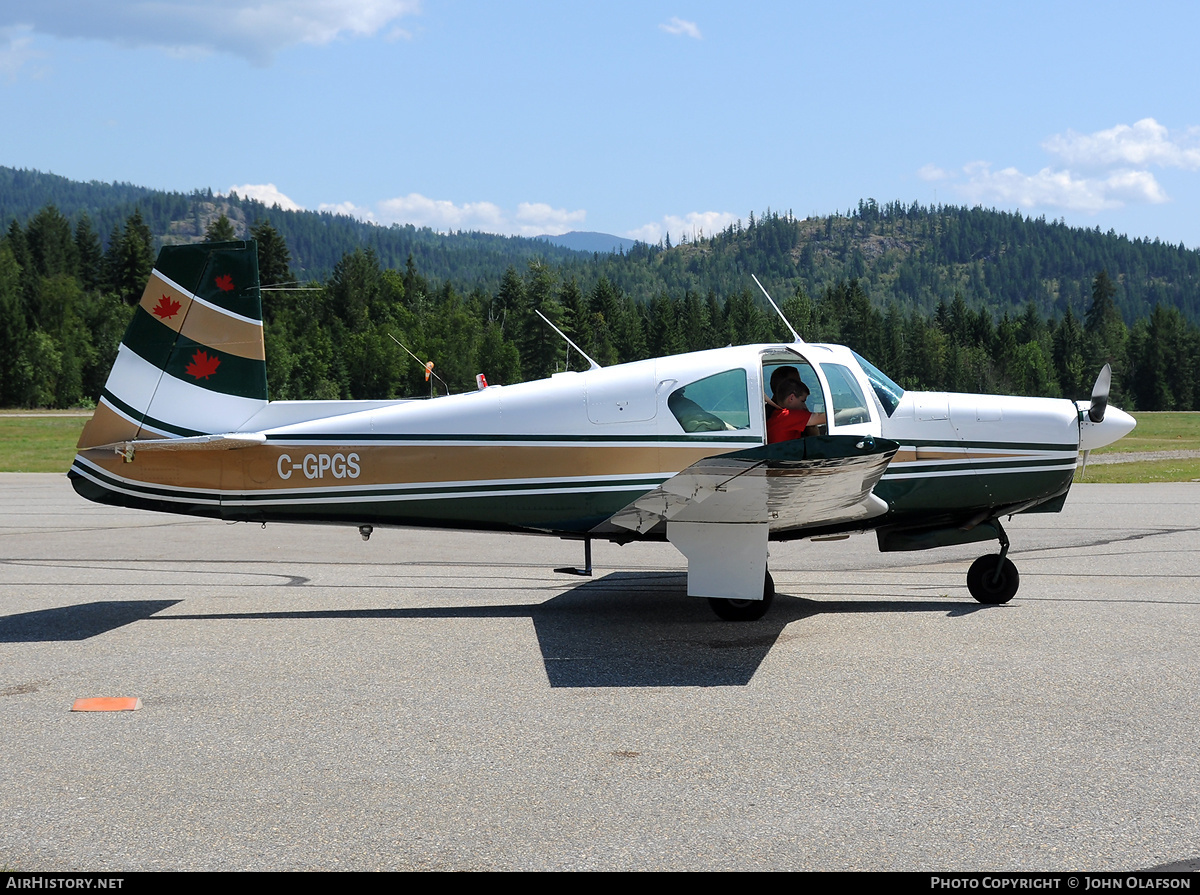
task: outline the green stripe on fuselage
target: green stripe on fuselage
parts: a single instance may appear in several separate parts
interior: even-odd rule
[[[1045,457],[1025,459],[991,459],[968,462],[944,461],[910,462],[889,466],[884,476],[894,478],[901,476],[975,471],[981,474],[1011,470],[1040,468],[1051,466],[1074,467],[1076,463],[1075,456],[1063,458],[1053,458]]]
[[[336,503],[337,494],[307,490],[262,495],[195,491],[167,488],[118,478],[76,460],[70,474],[77,491],[92,500],[109,504],[213,516],[235,521],[278,521],[473,527],[492,529],[533,529],[574,532],[587,531],[649,491],[656,483],[635,481],[582,481],[559,483],[502,483],[476,487],[479,493],[469,494],[470,486],[348,491]],[[221,500],[220,507],[193,502]],[[251,501],[236,506],[228,501]]]

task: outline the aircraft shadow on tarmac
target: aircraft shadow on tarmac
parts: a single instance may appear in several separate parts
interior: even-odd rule
[[[15,614],[0,617],[0,643],[75,641],[85,640],[147,618],[176,604],[177,600],[142,601],[100,601]]]
[[[516,604],[367,609],[289,610],[270,612],[225,612],[159,616],[153,621],[268,619],[370,619],[393,620],[441,618],[476,619],[529,617],[533,623],[551,687],[746,686],[789,624],[822,613],[879,613],[938,612],[954,618],[988,608],[976,603],[951,602],[944,599],[807,599],[779,594],[766,618],[755,622],[731,623],[718,620],[702,600],[686,596],[686,575],[673,572],[616,572],[580,584],[540,604]],[[0,642],[69,641],[86,639],[155,615],[180,601],[106,601],[0,617]]]
[[[703,600],[687,596],[685,573],[616,572],[582,584],[534,608],[531,613],[551,687],[573,687],[745,686],[789,624],[821,613],[933,611],[955,615],[974,610],[977,604],[958,605],[939,600],[816,601],[779,594],[767,616],[756,622],[731,623],[716,619]]]

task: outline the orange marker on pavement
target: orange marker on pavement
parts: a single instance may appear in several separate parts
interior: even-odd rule
[[[94,698],[82,698],[75,701],[70,711],[77,712],[98,712],[131,711],[141,709],[142,705],[140,697],[98,697]]]

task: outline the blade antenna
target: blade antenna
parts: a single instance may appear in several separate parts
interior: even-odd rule
[[[426,362],[421,361],[417,356],[390,333],[389,337],[423,367],[426,367]],[[431,369],[427,368],[429,375],[436,379],[445,387],[447,396],[450,396],[450,390],[447,382]]]
[[[754,274],[752,274],[752,278],[766,297],[775,311],[792,334],[796,343],[801,344],[806,344],[789,322],[773,299]]]
[[[546,317],[540,310],[535,308],[534,311],[542,320],[572,347],[585,359],[589,362],[590,370],[597,370],[602,369],[600,365],[589,356]]]

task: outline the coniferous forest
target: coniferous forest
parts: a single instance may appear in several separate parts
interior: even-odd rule
[[[400,226],[382,227],[324,213],[291,212],[234,196],[166,193],[123,184],[80,184],[48,174],[0,168],[0,358],[0,406],[59,407],[86,405],[98,396],[161,244],[220,238],[256,238],[262,278],[269,386],[272,398],[388,398],[430,394],[423,368],[397,341],[434,367],[452,391],[471,390],[480,371],[493,383],[510,383],[588,365],[533,313],[537,308],[602,365],[738,343],[792,338],[749,279],[756,273],[805,340],[849,344],[907,388],[1085,398],[1102,363],[1114,364],[1113,402],[1129,410],[1200,410],[1200,251],[991,210],[863,202],[846,212],[807,220],[771,210],[712,234],[682,234],[616,254],[578,253],[538,240]]]

